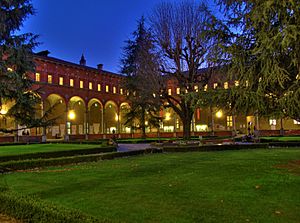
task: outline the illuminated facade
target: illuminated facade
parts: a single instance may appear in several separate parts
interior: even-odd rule
[[[39,128],[30,129],[30,136],[42,137],[42,135],[46,135],[48,139],[54,138],[69,139],[90,139],[105,138],[114,132],[123,138],[140,136],[139,132],[132,132],[131,129],[124,125],[124,116],[130,104],[126,101],[126,90],[121,87],[125,77],[114,73],[103,70],[103,65],[99,64],[97,68],[93,68],[86,66],[86,62],[83,55],[79,64],[72,63],[55,58],[35,55],[36,69],[36,73],[29,76],[35,81],[33,88],[39,89],[42,102],[39,108],[41,116],[50,108],[54,108],[49,118],[56,118],[56,124],[48,128],[44,131]],[[250,121],[252,129],[255,126],[261,130],[265,131],[267,135],[273,134],[278,135],[281,127],[281,121],[274,119],[267,120],[252,116],[235,116],[232,114],[226,114],[223,110],[197,108],[194,113],[194,117],[191,124],[192,135],[208,135],[212,130],[218,135],[231,135],[234,129],[242,133],[247,133],[248,124]],[[170,107],[161,111],[160,115],[163,119],[159,129],[147,129],[148,135],[154,137],[158,135],[162,136],[173,137],[182,135],[183,127],[180,119]],[[222,87],[226,89],[231,86],[238,85],[238,81],[223,82],[215,75],[204,88],[204,90],[211,88]],[[284,129],[292,130],[289,133],[296,132],[299,134],[300,123],[293,120],[284,120],[283,125]],[[180,90],[174,80],[167,80],[167,91],[169,95],[173,95],[180,94]],[[0,118],[0,127],[16,126],[13,120]],[[2,107],[1,114],[5,114],[10,104]],[[200,86],[194,85],[194,92],[200,91]],[[8,138],[12,136],[2,134],[2,139],[5,135]]]

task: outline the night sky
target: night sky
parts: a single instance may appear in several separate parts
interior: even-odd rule
[[[120,70],[120,60],[124,41],[128,39],[137,26],[137,21],[143,15],[147,17],[153,9],[162,0],[31,0],[36,11],[36,15],[29,17],[25,22],[20,32],[31,32],[39,35],[40,46],[35,49],[35,53],[46,49],[51,52],[50,56],[76,63],[77,64],[83,52],[87,61],[87,65],[93,67],[100,63],[104,64],[104,70],[118,73]],[[215,11],[215,6],[210,2],[211,9]]]

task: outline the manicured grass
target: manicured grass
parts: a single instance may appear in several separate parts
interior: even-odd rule
[[[261,139],[263,139],[273,141],[280,141],[284,142],[293,141],[300,141],[300,136],[281,136],[275,137],[276,136],[272,137],[261,137]]]
[[[300,148],[295,149],[255,150],[228,151],[157,154],[77,165],[67,166],[2,175],[0,181],[13,191],[22,194],[35,196],[43,200],[64,206],[68,208],[77,209],[100,219],[109,219],[113,222],[231,222],[283,222],[300,222],[300,170],[299,165],[287,165],[291,168],[279,168],[278,164],[286,166],[290,161],[300,160]]]
[[[0,156],[17,155],[23,154],[40,153],[47,152],[60,151],[65,150],[63,151],[72,150],[76,150],[94,148],[101,147],[101,145],[85,144],[29,144],[27,145],[18,145],[0,146]]]

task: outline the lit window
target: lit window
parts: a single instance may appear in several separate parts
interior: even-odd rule
[[[213,86],[214,89],[216,89],[218,85],[218,83],[214,83]]]
[[[249,87],[249,82],[250,81],[246,80],[246,87]]]
[[[108,91],[109,93],[109,86],[107,84],[105,89],[107,93]]]
[[[35,80],[36,82],[40,82],[40,73],[36,73],[35,76]]]
[[[97,86],[97,90],[100,91],[101,91],[101,85],[99,83]]]
[[[52,75],[48,75],[48,83],[51,84],[52,84]]]
[[[92,90],[93,89],[93,85],[92,82],[89,82],[89,89]]]
[[[83,88],[84,83],[82,82],[84,81],[80,81],[80,88]]]
[[[208,87],[207,83],[204,87],[204,91],[207,91]]]
[[[120,90],[120,94],[123,95],[123,89],[121,88]]]
[[[70,79],[70,86],[73,87],[74,85],[74,80],[72,79]]]
[[[231,120],[233,120],[232,117],[233,116],[227,116],[227,127],[232,127],[233,125],[233,121]]]
[[[239,81],[235,81],[235,85],[236,87],[239,86]]]
[[[172,89],[168,89],[168,95],[172,95]]]
[[[195,86],[194,87],[195,92],[198,92],[199,89],[197,85]]]
[[[180,94],[180,88],[176,88],[176,94]]]
[[[293,120],[295,125],[300,125],[300,121],[294,120]]]
[[[7,71],[12,72],[13,70],[13,69],[9,67],[8,66]]]
[[[228,82],[224,82],[224,89],[228,89]]]
[[[63,81],[64,81],[63,77],[59,77],[59,85],[63,85]]]
[[[269,124],[275,126],[276,124],[276,119],[270,119],[269,122]]]
[[[113,93],[116,94],[116,87],[113,87]]]

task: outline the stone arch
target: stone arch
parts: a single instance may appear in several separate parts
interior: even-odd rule
[[[119,110],[117,105],[114,101],[110,100],[105,103],[104,112],[104,127],[105,133],[109,133],[118,132],[119,128]]]
[[[96,98],[93,98],[89,100],[88,105],[88,112],[87,116],[88,132],[90,134],[98,134],[103,133],[103,106],[100,100]]]
[[[128,102],[125,102],[121,103],[121,104],[119,108],[120,130],[121,133],[129,133],[131,132],[131,128],[126,126],[125,125],[126,120],[125,117],[128,112],[129,112],[130,108],[130,104]]]
[[[61,95],[57,94],[49,94],[43,101],[42,107],[43,105],[43,107],[42,111],[45,118],[45,119],[50,120],[54,123],[53,126],[47,128],[46,132],[47,138],[53,138],[62,137],[65,135],[65,131],[66,115],[65,116],[66,108],[66,104],[64,99]]]
[[[74,135],[81,135],[86,133],[86,104],[84,100],[80,97],[78,96],[74,96],[70,98],[68,104],[68,133]]]

